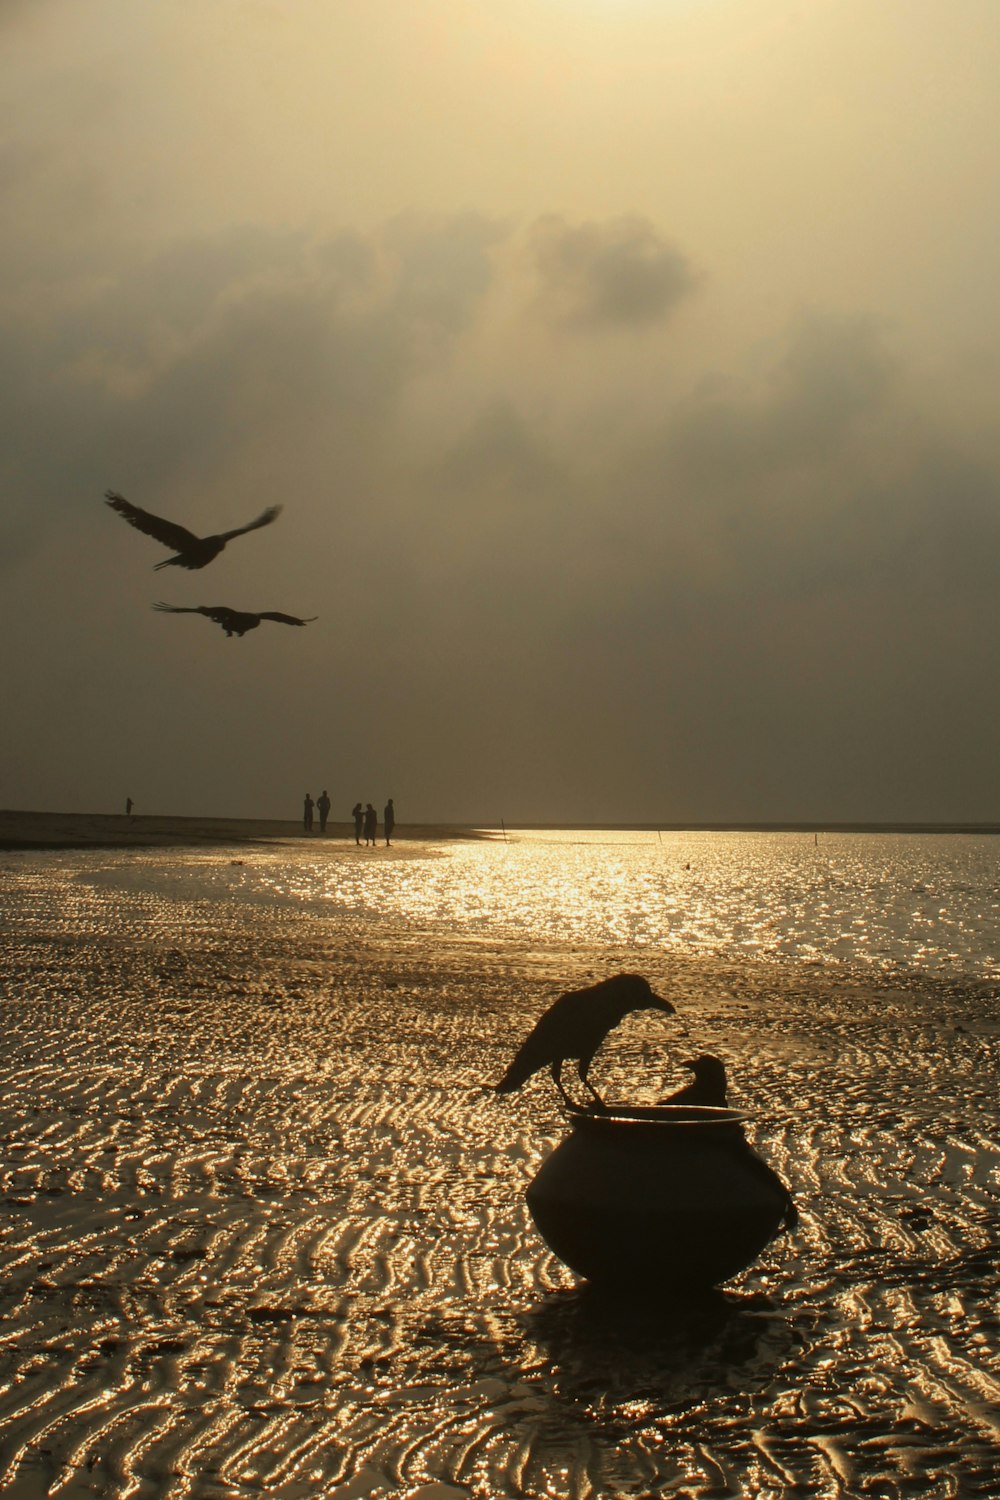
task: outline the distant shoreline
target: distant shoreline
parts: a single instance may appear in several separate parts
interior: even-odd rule
[[[79,814],[0,810],[0,851],[33,850],[215,846],[234,844],[267,844],[293,842],[320,847],[354,842],[353,823],[330,823],[325,834],[305,834],[299,820],[266,820],[124,814]],[[484,837],[481,830],[454,825],[408,825],[395,828],[392,843],[437,842]]]
[[[296,842],[317,845],[348,843],[353,839],[353,825],[345,822],[330,823],[325,835],[304,833],[299,821],[146,815],[66,813],[11,810],[0,810],[0,850],[43,850],[47,849],[212,846],[231,844]],[[917,834],[1000,835],[1000,823],[906,823],[677,822],[660,824],[638,823],[507,823],[507,832],[549,831],[681,833]],[[393,835],[394,842],[438,842],[481,839],[500,832],[499,826],[475,825],[399,825]]]
[[[1000,834],[1000,823],[982,822],[922,822],[904,823],[882,822],[796,822],[765,821],[755,822],[721,821],[703,822],[637,823],[633,822],[561,823],[506,823],[506,831],[610,831],[664,833],[716,832],[729,833],[750,832],[827,833]]]

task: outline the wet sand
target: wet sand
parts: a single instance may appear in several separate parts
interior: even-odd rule
[[[4,1048],[0,1074],[0,1493],[7,1497],[419,1497],[876,1496],[1000,1495],[998,1002],[993,988],[880,990],[825,971],[555,947],[542,952],[240,902],[154,898],[76,881],[73,860],[0,855]],[[724,1291],[673,1310],[613,1305],[591,1296],[539,1243],[523,1205],[526,1182],[564,1128],[550,1084],[540,1080],[503,1100],[484,1093],[540,1010],[561,989],[636,966],[678,1005],[678,1018],[631,1017],[593,1074],[608,1097],[647,1102],[684,1079],[675,1060],[703,1047],[725,1057],[755,1145],[792,1188],[801,1224]]]

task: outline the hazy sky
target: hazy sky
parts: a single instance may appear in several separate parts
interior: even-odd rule
[[[304,790],[330,789],[335,815],[393,794],[401,821],[1000,820],[1000,590],[1000,7],[992,0],[419,0],[8,0],[0,12],[0,316],[4,733],[0,742],[0,806],[34,808],[163,812],[296,817]],[[204,572],[151,571],[168,554],[102,504],[107,487],[204,535],[284,504],[277,525],[237,540]],[[303,631],[268,624],[239,641],[201,617],[155,614],[154,600],[320,616]]]

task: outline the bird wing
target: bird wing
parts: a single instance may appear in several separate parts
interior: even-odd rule
[[[304,619],[279,612],[263,612],[258,616],[262,620],[269,620],[296,626],[302,626],[313,621],[319,617],[308,617]]]
[[[278,516],[283,508],[279,505],[269,507],[256,519],[247,525],[219,534],[219,539],[225,542],[235,537],[271,524]]]
[[[177,613],[199,613],[222,625],[227,625],[238,612],[226,606],[211,606],[183,607],[171,606],[163,602],[156,602],[152,607],[159,611]]]
[[[107,491],[105,496],[107,504],[128,521],[132,526],[178,552],[183,552],[199,541],[195,535],[182,526],[151,514],[130,502],[124,496],[112,491]]]

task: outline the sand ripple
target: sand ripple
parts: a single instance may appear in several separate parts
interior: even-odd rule
[[[435,940],[235,902],[189,902],[86,886],[64,865],[22,859],[0,872],[7,943],[2,972],[5,1044],[0,1105],[0,1491],[4,1496],[273,1497],[652,1496],[992,1497],[1000,1494],[998,1004],[991,991],[875,992],[814,972],[643,957],[643,969],[679,1003],[676,1023],[635,1017],[616,1037],[604,1078],[608,1094],[655,1096],[680,1078],[672,1060],[704,1045],[726,1056],[761,1151],[792,1187],[802,1219],[739,1283],[678,1313],[614,1305],[583,1290],[538,1241],[523,1206],[523,1187],[563,1127],[543,1084],[501,1101],[481,1092],[556,985],[584,982],[636,958],[575,948],[542,954]]]

